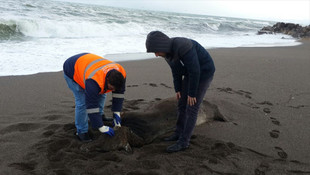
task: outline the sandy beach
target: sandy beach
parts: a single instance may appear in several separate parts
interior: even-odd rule
[[[0,152],[0,174],[52,174],[62,175],[77,174],[208,174],[242,174],[246,175],[255,174],[310,174],[310,80],[310,40],[304,40],[301,45],[289,47],[241,48],[224,48],[208,50],[213,58],[216,66],[216,71],[214,79],[204,99],[215,106],[227,121],[221,121],[211,120],[196,127],[191,142],[190,148],[182,152],[170,154],[165,152],[166,147],[174,143],[161,141],[167,133],[159,136],[150,143],[138,147],[132,146],[132,153],[122,150],[106,151],[86,150],[87,146],[76,139],[74,135],[74,97],[65,82],[62,72],[42,73],[24,76],[10,76],[0,77]],[[152,105],[168,98],[175,96],[170,68],[162,58],[155,58],[146,60],[119,62],[127,71],[127,86],[124,105],[124,111],[131,112],[138,111],[142,113]],[[110,115],[110,105],[111,93],[107,100],[106,115]]]

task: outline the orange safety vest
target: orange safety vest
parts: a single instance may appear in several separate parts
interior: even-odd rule
[[[106,76],[109,71],[114,69],[118,71],[126,78],[126,73],[124,68],[120,65],[114,62],[93,54],[86,54],[77,59],[77,60],[75,64],[74,71],[75,69],[73,78],[75,82],[77,82],[84,90],[85,88],[85,80],[90,79],[91,79],[95,80],[101,89],[101,90],[100,94],[107,93],[111,91],[111,90],[104,91]]]

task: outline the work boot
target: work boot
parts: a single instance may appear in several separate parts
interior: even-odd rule
[[[180,142],[178,142],[174,144],[166,148],[168,149],[166,151],[169,153],[177,152],[186,150],[186,149],[190,147],[188,146],[190,145],[186,144]]]
[[[171,135],[171,136],[164,138],[164,141],[176,141],[180,138],[179,137],[178,135],[174,133],[174,134]]]
[[[91,142],[92,140],[88,132],[86,133],[76,133],[77,138],[81,141],[84,142]]]

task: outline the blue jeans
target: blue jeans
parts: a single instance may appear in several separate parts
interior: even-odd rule
[[[188,77],[184,77],[182,84],[181,97],[178,102],[178,109],[177,116],[178,116],[175,133],[179,136],[179,138],[178,142],[179,142],[184,145],[189,145],[190,138],[192,134],[192,132],[196,124],[197,117],[200,105],[202,102],[207,90],[211,83],[213,79],[213,76],[208,79],[206,79],[200,80],[198,87],[196,98],[196,102],[195,105],[191,106],[190,107],[187,103],[188,91],[188,85],[189,81]]]
[[[86,107],[85,90],[73,80],[66,75],[64,73],[64,77],[66,81],[69,88],[70,88],[74,95],[75,99],[75,125],[77,129],[77,133],[87,133],[88,131],[88,117],[86,111]],[[102,94],[101,96],[100,94],[99,106],[99,110],[101,115],[103,115],[104,111],[104,106],[105,102],[106,94]]]

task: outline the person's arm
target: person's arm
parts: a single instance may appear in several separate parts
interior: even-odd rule
[[[112,94],[112,107],[114,122],[114,126],[122,127],[121,126],[121,118],[120,113],[122,109],[124,98],[125,89],[125,85],[126,83],[124,83],[124,86],[118,91],[113,91]],[[126,78],[125,81],[126,82]]]
[[[181,91],[182,87],[182,79],[183,73],[184,69],[183,71],[183,66],[181,62],[179,61],[171,61],[167,59],[165,59],[169,65],[171,69],[173,78],[174,88],[176,93]]]
[[[99,86],[95,81],[91,79],[87,79],[85,82],[86,104],[86,110],[91,123],[91,125],[92,127],[97,129],[101,132],[109,135],[113,137],[114,133],[113,129],[107,126],[105,126],[102,120],[102,116],[100,114],[99,110],[99,106],[100,92],[101,90]]]
[[[192,97],[196,97],[196,95],[199,83],[200,75],[200,66],[198,58],[197,53],[194,47],[184,55],[181,59],[183,61],[184,65],[185,66],[188,73],[189,80],[188,89],[188,96]]]

